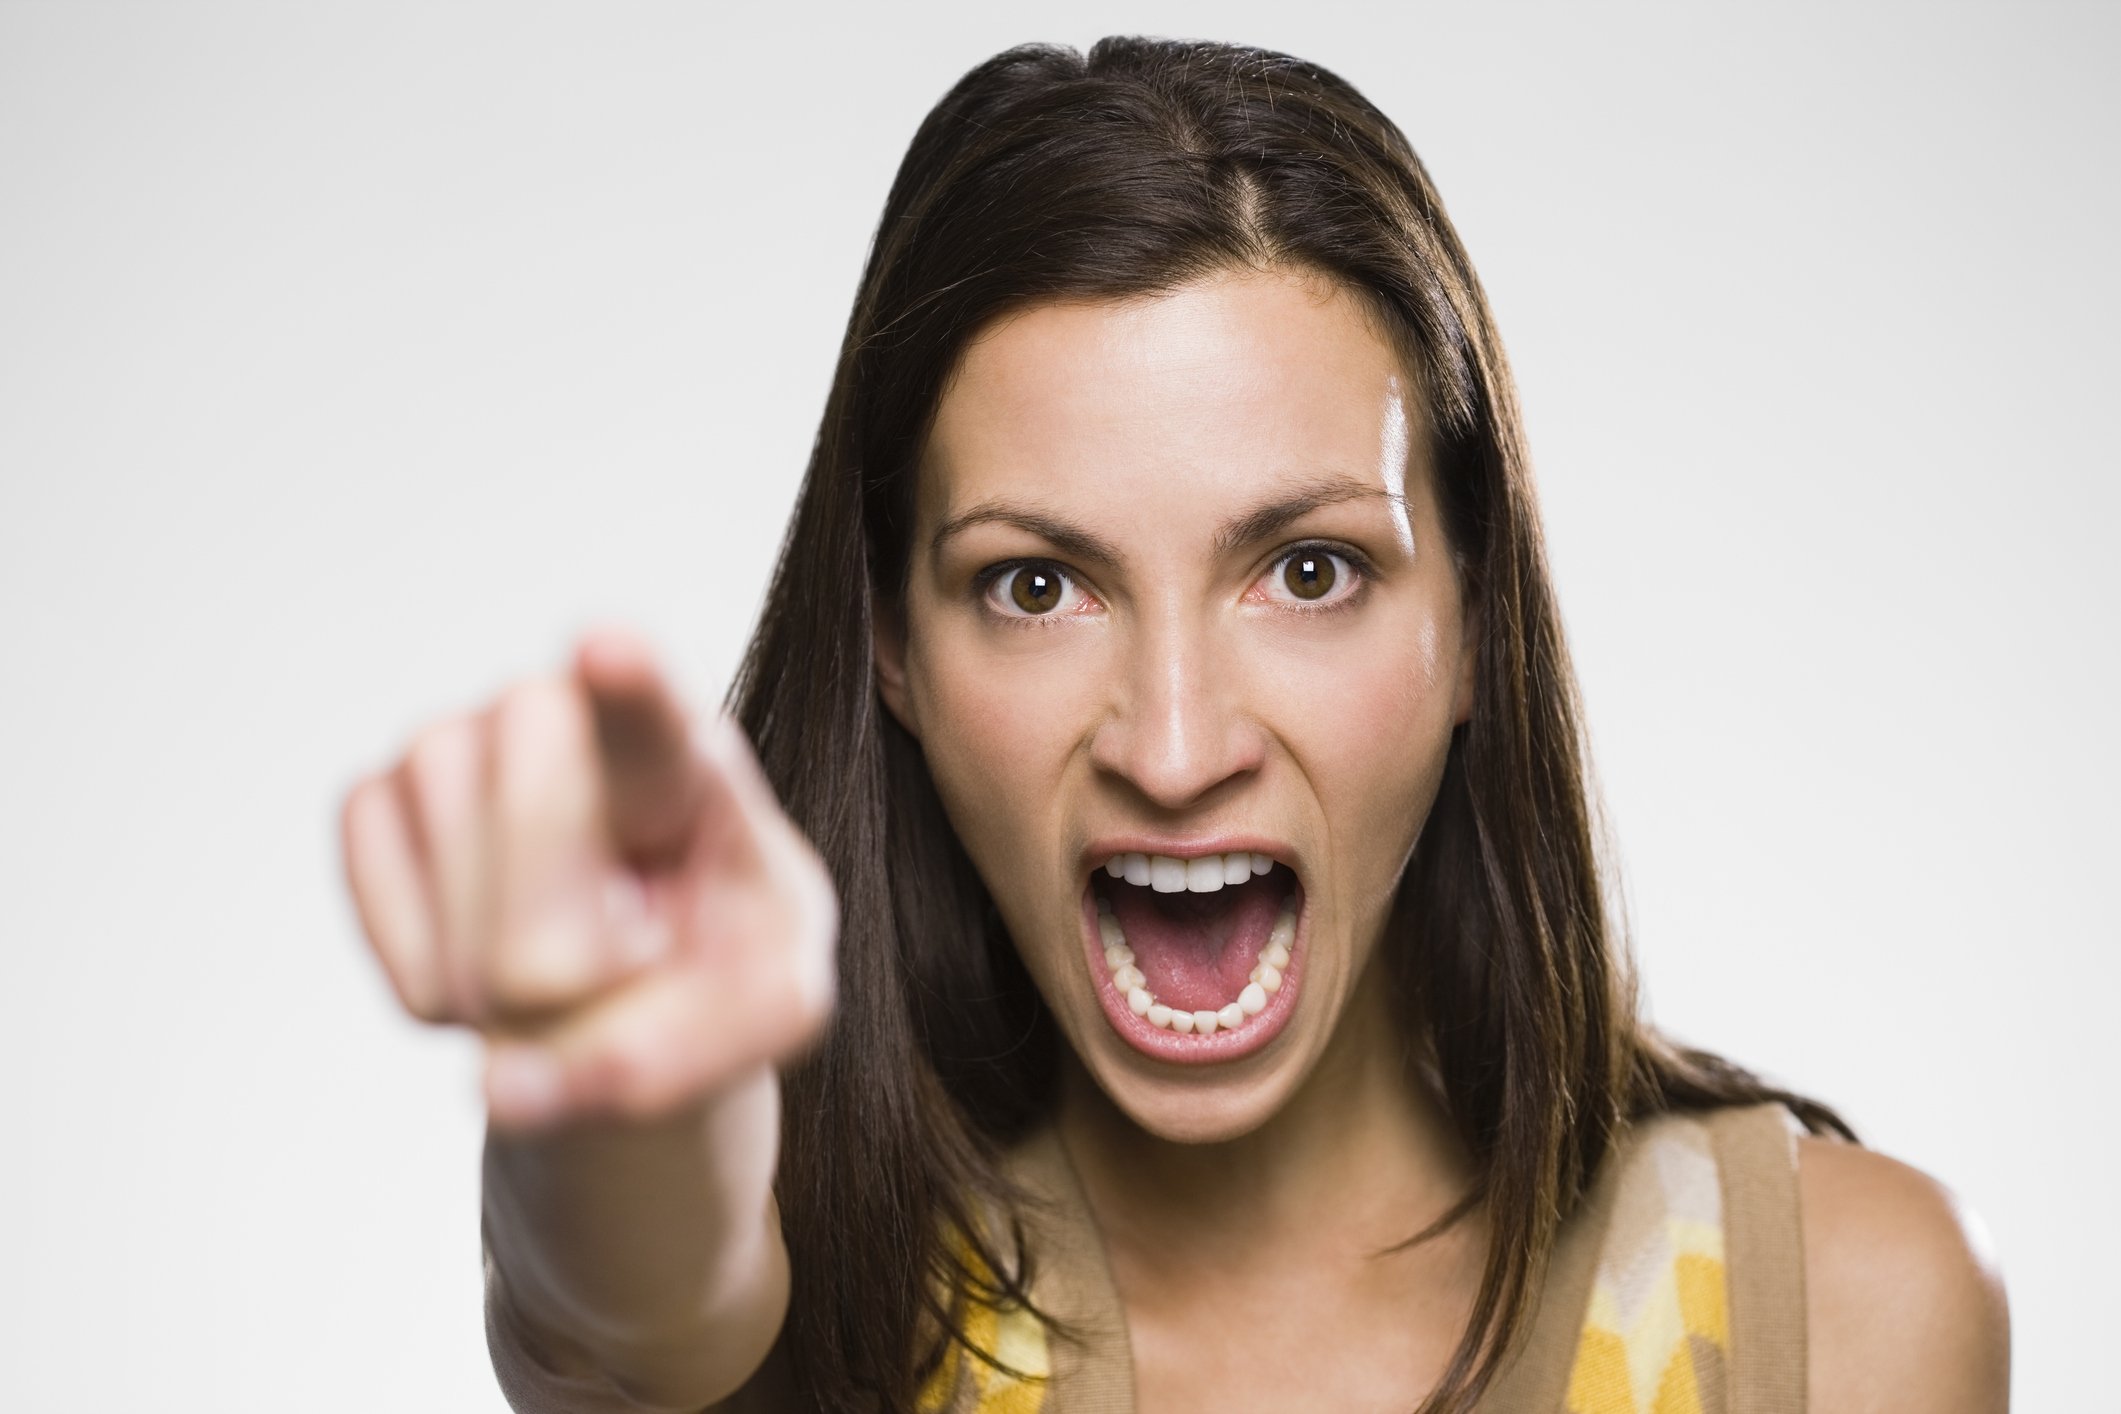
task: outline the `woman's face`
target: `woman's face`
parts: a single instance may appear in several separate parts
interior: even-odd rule
[[[1360,988],[1383,985],[1373,961],[1396,887],[1439,785],[1452,728],[1472,707],[1472,632],[1433,493],[1420,391],[1347,293],[1313,275],[1220,274],[1140,302],[1043,304],[995,326],[971,346],[945,395],[923,460],[902,636],[887,624],[878,671],[888,706],[921,742],[942,802],[1063,1034],[1106,1094],[1147,1131],[1178,1141],[1233,1139],[1268,1119],[1318,1062]]]

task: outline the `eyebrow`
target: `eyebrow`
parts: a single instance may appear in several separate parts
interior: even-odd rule
[[[1390,503],[1403,517],[1408,513],[1404,495],[1345,476],[1326,476],[1307,483],[1288,495],[1259,506],[1224,523],[1217,531],[1214,544],[1218,553],[1225,554],[1249,547],[1276,535],[1290,525],[1320,507],[1357,500],[1378,499]]]
[[[1363,499],[1380,499],[1392,504],[1403,516],[1407,510],[1404,496],[1346,476],[1325,476],[1307,483],[1292,492],[1233,516],[1218,527],[1214,540],[1215,551],[1223,556],[1267,540],[1313,511],[1325,506]],[[930,554],[938,559],[947,540],[980,524],[1007,524],[1038,537],[1067,554],[1093,564],[1111,567],[1122,557],[1110,541],[1078,525],[1036,509],[991,500],[945,520],[930,540]]]

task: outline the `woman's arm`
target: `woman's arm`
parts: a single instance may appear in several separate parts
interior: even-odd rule
[[[653,1123],[579,1127],[553,1135],[521,1137],[490,1129],[485,1152],[483,1234],[487,1252],[488,1342],[496,1373],[514,1408],[524,1411],[696,1411],[735,1392],[761,1365],[782,1323],[788,1295],[787,1259],[768,1185],[776,1146],[777,1080],[763,1065],[739,1084],[669,1119]]]
[[[1840,1414],[1999,1414],[2009,1403],[2009,1318],[2002,1280],[1979,1218],[1932,1177],[1881,1154],[1825,1138],[1799,1140],[1799,1192],[1804,1244],[1809,1362],[1808,1408]]]

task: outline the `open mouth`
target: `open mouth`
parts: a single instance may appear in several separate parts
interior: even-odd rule
[[[1233,852],[1184,858],[1137,853],[1116,854],[1091,874],[1087,892],[1095,934],[1088,947],[1104,1008],[1125,1040],[1163,1059],[1229,1059],[1265,1044],[1293,1007],[1303,895],[1295,871],[1263,854]]]

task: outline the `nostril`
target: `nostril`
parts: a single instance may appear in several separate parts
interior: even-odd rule
[[[1091,739],[1091,760],[1099,770],[1126,783],[1145,800],[1165,811],[1182,811],[1196,806],[1221,788],[1259,772],[1267,757],[1267,736],[1255,720],[1240,712],[1180,706],[1164,711],[1107,718]]]

